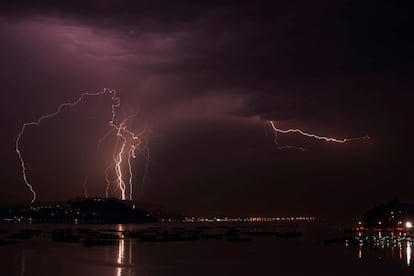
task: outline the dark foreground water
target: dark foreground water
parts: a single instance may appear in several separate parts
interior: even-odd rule
[[[53,242],[45,232],[64,227],[112,228],[120,230],[134,230],[148,226],[131,225],[93,226],[33,225],[0,225],[0,229],[5,229],[8,233],[25,228],[36,228],[44,231],[37,238],[23,241],[17,244],[0,246],[0,275],[9,276],[54,275],[102,276],[163,275],[414,275],[414,270],[411,266],[411,247],[403,243],[398,246],[388,246],[378,247],[351,245],[346,246],[341,242],[325,245],[322,240],[340,235],[339,231],[332,226],[313,223],[313,224],[296,226],[295,230],[305,232],[303,237],[282,238],[274,236],[255,236],[252,241],[229,241],[225,239],[213,239],[194,241],[154,242],[143,242],[133,239],[122,239],[115,245],[86,247],[81,243],[73,243]],[[261,229],[274,229],[279,226],[269,225]],[[182,226],[186,228],[195,228],[195,224]],[[172,226],[163,224],[156,227],[167,228]]]

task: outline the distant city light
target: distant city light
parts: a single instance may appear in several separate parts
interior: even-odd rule
[[[413,224],[409,221],[408,220],[405,224],[406,228],[409,229],[413,227]]]
[[[317,217],[307,217],[301,216],[303,217],[232,217],[234,218],[226,217],[215,217],[211,218],[201,217],[187,217],[182,221],[185,222],[269,222],[290,221],[315,221]],[[165,221],[167,220],[162,220]]]

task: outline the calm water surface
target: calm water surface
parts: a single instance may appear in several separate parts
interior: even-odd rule
[[[51,241],[50,235],[44,234],[33,240],[27,240],[15,245],[0,246],[0,275],[8,276],[57,275],[101,276],[164,275],[414,275],[414,270],[411,265],[411,247],[403,244],[399,247],[376,247],[352,245],[346,246],[342,243],[324,245],[322,241],[342,234],[335,227],[314,223],[309,225],[295,226],[295,230],[304,232],[304,236],[296,238],[280,238],[273,236],[255,236],[252,242],[232,242],[225,240],[209,240],[153,243],[127,239],[121,240],[118,245],[86,247],[81,243],[60,243]],[[121,230],[135,230],[148,227],[148,225],[75,226],[71,225],[0,225],[0,229],[5,229],[11,232],[26,228],[50,231],[56,228],[111,228]],[[281,230],[280,226],[269,225],[260,230]],[[187,224],[182,227],[191,229],[196,226]],[[168,228],[172,225],[155,225],[162,228]]]

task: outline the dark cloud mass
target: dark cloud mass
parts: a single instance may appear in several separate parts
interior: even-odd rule
[[[128,124],[135,131],[147,129],[152,158],[146,185],[141,189],[140,176],[145,165],[139,157],[133,164],[137,177],[135,199],[153,202],[186,213],[244,215],[306,214],[327,217],[349,218],[376,203],[396,197],[413,202],[410,167],[412,163],[411,97],[413,86],[413,39],[410,34],[413,21],[413,5],[408,1],[151,1],[91,1],[15,1],[0,4],[0,80],[2,85],[1,132],[2,175],[0,201],[30,201],[30,194],[21,178],[20,164],[14,150],[15,139],[23,123],[55,110],[60,103],[75,100],[83,91],[96,92],[105,87],[116,88],[123,100],[120,115],[137,114]],[[104,192],[104,171],[111,150],[94,153],[96,142],[108,129],[106,123],[110,117],[110,98],[91,99],[36,128],[29,128],[23,137],[22,150],[28,163],[29,179],[37,189],[40,201],[67,199],[82,195],[85,175],[89,175],[90,193],[102,196]],[[308,148],[307,152],[277,151],[273,143],[274,136],[267,124],[267,120],[276,120],[281,128],[297,128],[329,136],[350,137],[369,134],[373,140],[340,145],[322,143],[293,135],[281,135],[279,141],[285,144],[298,144]]]

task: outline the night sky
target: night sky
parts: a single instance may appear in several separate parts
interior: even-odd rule
[[[21,169],[14,145],[22,124],[54,111],[60,103],[76,100],[82,92],[99,92],[105,87],[115,88],[121,98],[120,117],[135,115],[128,123],[129,129],[138,132],[145,129],[151,155],[146,183],[142,187],[141,178],[145,162],[141,155],[134,161],[135,183],[134,198],[188,214],[215,215],[313,215],[325,218],[352,218],[376,204],[396,198],[414,203],[412,105],[414,62],[414,9],[410,1],[361,0],[338,1],[101,1],[13,1],[9,4],[0,4],[0,75],[2,107],[0,113],[2,128],[0,132],[1,176],[0,202],[30,202],[31,196],[21,177]],[[29,127],[22,138],[21,149],[27,163],[29,180],[37,191],[39,201],[66,200],[83,195],[83,182],[87,174],[89,195],[103,196],[105,188],[104,170],[112,153],[109,140],[96,152],[97,140],[110,130],[107,123],[110,119],[110,97],[88,98],[75,108],[65,110],[58,117],[45,121],[38,127]],[[268,120],[275,120],[280,128],[299,128],[308,132],[343,138],[369,134],[373,139],[343,144],[327,143],[291,134],[279,135],[281,144],[306,146],[307,151],[277,150]]]

